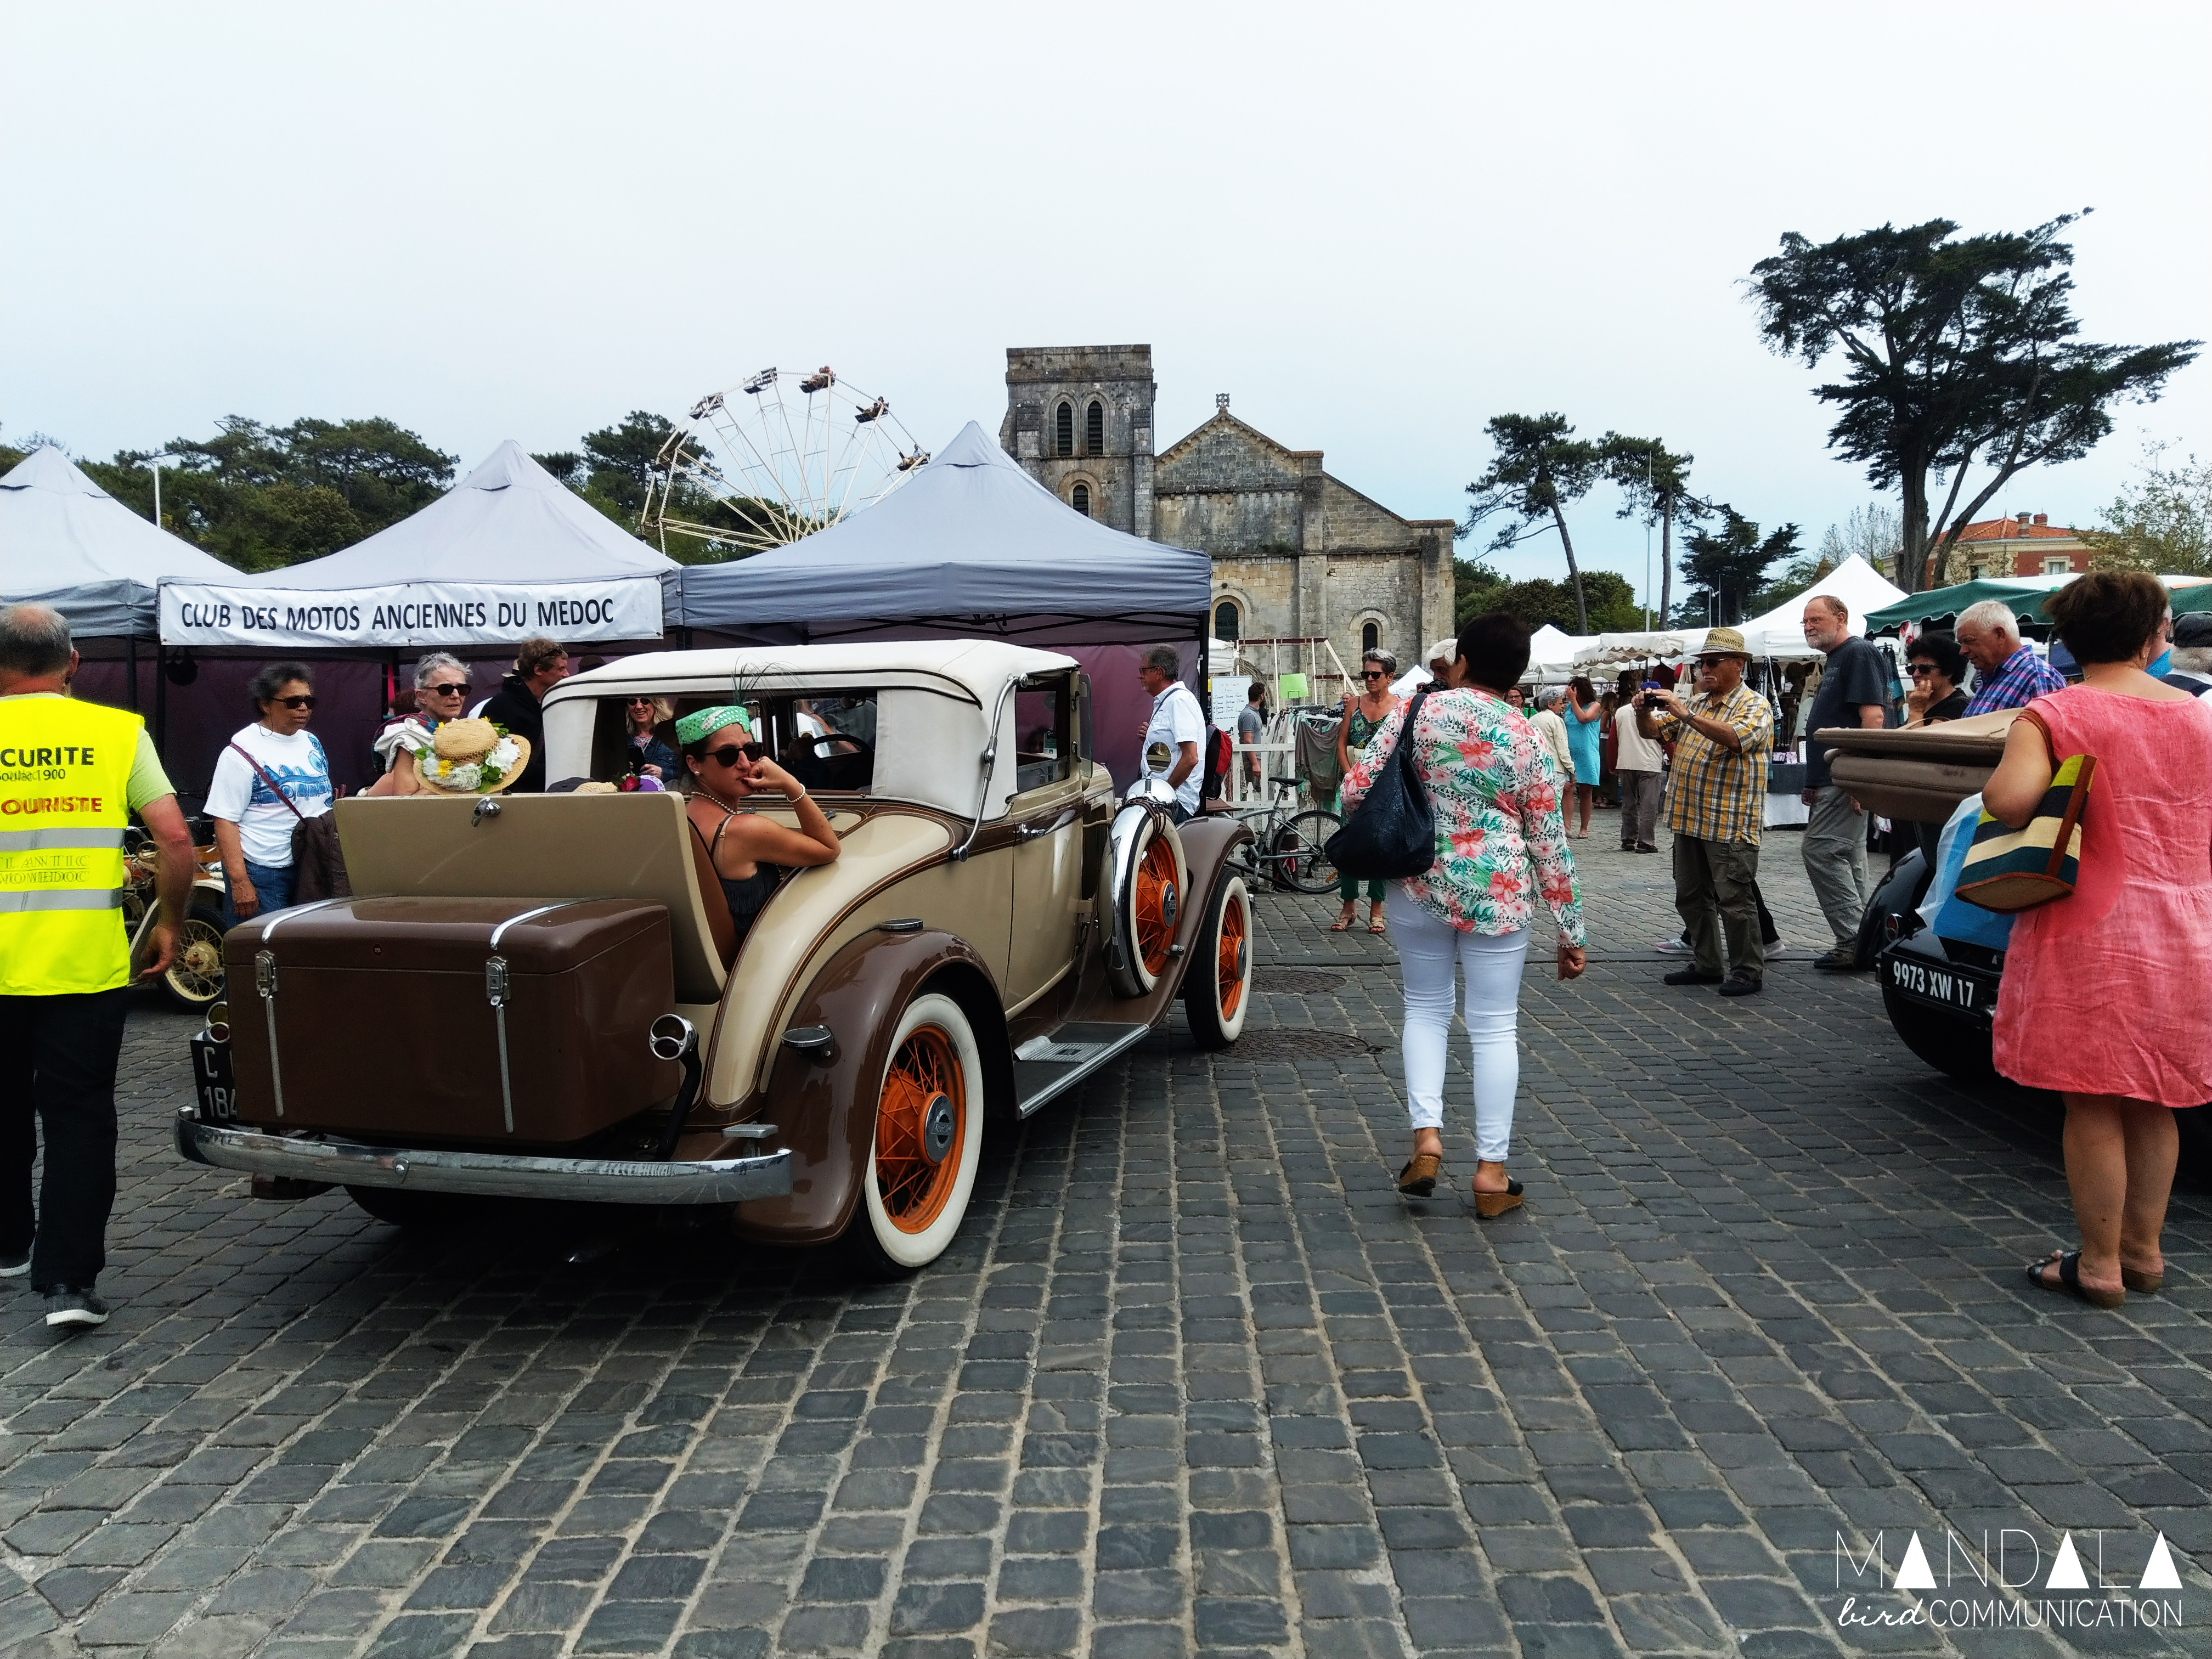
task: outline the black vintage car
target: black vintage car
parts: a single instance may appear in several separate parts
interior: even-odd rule
[[[1876,970],[1892,1028],[1914,1055],[1961,1083],[1986,1084],[1999,1080],[1992,1059],[1992,1030],[2005,954],[1982,945],[1941,938],[1919,915],[1935,872],[1917,848],[1895,863],[1880,884],[1863,921],[1858,941],[1859,964]],[[2011,718],[2008,712],[1917,731],[1823,731],[1814,739],[1830,745],[1834,778],[1867,810],[1904,821],[1941,822],[1983,786],[2000,755]],[[2212,1112],[2199,1109],[2177,1113],[2185,1164],[2212,1176]]]

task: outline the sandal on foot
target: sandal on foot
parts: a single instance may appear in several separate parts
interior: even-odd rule
[[[1425,1198],[1433,1194],[1441,1161],[1439,1154],[1416,1153],[1400,1173],[1397,1181],[1397,1190],[1403,1195]]]
[[[2126,1291],[2146,1295],[2156,1295],[2163,1287],[2163,1273],[2149,1273],[2124,1266],[2122,1269],[2122,1280]]]
[[[2053,1251],[2050,1255],[2027,1267],[2026,1271],[2030,1281],[2039,1288],[2075,1298],[2103,1309],[2116,1309],[2124,1304],[2126,1292],[2102,1291],[2081,1284],[2079,1274],[2081,1251],[2069,1252]],[[2056,1283],[2045,1277],[2045,1270],[2055,1263],[2060,1274]]]
[[[1349,930],[1354,923],[1355,918],[1345,915],[1329,925],[1328,931],[1334,933],[1340,933]]]
[[[1388,932],[1384,921],[1378,920],[1370,922],[1367,930],[1370,935],[1383,936]]]
[[[1509,1179],[1508,1188],[1504,1192],[1496,1192],[1472,1189],[1478,1217],[1485,1219],[1494,1218],[1522,1204],[1522,1184],[1516,1179]]]

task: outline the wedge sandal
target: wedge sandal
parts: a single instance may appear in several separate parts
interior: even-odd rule
[[[1440,1154],[1416,1153],[1402,1169],[1397,1179],[1397,1189],[1402,1195],[1426,1198],[1433,1194],[1441,1163]]]
[[[1497,1192],[1472,1189],[1476,1212],[1480,1218],[1485,1219],[1495,1218],[1522,1205],[1522,1184],[1516,1179],[1510,1179],[1507,1190]]]

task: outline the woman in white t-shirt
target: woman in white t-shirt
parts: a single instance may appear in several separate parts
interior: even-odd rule
[[[314,704],[311,672],[304,663],[285,662],[270,665],[254,677],[248,689],[261,718],[236,733],[217,759],[205,806],[227,876],[232,910],[237,921],[290,907],[295,878],[291,847],[293,830],[301,821],[328,812],[334,797],[328,763],[319,740],[305,730]]]

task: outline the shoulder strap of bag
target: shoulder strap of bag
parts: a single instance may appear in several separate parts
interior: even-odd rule
[[[252,756],[234,740],[226,746],[239,754],[254,772],[288,807],[300,822],[306,823],[306,816],[285,790]]]
[[[2022,708],[2016,717],[2019,720],[2024,720],[2033,726],[2042,735],[2046,753],[2047,761],[2055,775],[2059,764],[2050,729],[2045,719],[2029,708]]]
[[[1401,726],[1395,757],[1409,785],[1419,786],[1419,781],[1412,759],[1412,739],[1415,723],[1428,695],[1427,688],[1416,692],[1407,705],[1405,717]]]

